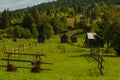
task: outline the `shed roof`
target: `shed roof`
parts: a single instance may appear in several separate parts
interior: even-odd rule
[[[87,33],[87,38],[90,39],[95,39],[95,35],[98,35],[95,33]]]

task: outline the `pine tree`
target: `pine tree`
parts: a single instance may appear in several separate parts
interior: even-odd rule
[[[9,10],[4,10],[1,15],[0,22],[1,20],[0,27],[1,29],[5,29],[10,26],[11,22],[11,18],[9,14]]]

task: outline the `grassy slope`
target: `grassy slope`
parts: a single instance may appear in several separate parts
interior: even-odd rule
[[[42,49],[45,53],[47,55],[44,59],[43,61],[46,62],[51,62],[55,64],[53,65],[43,65],[44,69],[45,68],[53,69],[53,71],[43,71],[40,73],[30,73],[30,70],[26,69],[18,69],[18,71],[16,72],[8,72],[4,71],[7,69],[0,67],[0,80],[119,80],[120,72],[120,66],[119,61],[120,63],[120,58],[118,57],[110,56],[109,54],[109,57],[104,57],[105,61],[106,61],[104,64],[105,69],[104,70],[104,74],[102,77],[99,73],[99,71],[97,67],[97,62],[89,56],[89,49],[83,48],[82,49],[82,44],[84,40],[83,37],[79,36],[78,41],[79,42],[74,45],[68,44],[59,44],[59,39],[58,37],[54,37],[49,40],[44,44],[38,44],[37,46],[33,46],[31,47],[27,50],[24,52],[35,53],[36,53]],[[30,42],[32,42],[31,40],[29,41],[20,40],[19,42],[15,43],[11,41],[6,41],[8,42],[2,43],[0,40],[0,49],[2,48],[4,44],[9,44],[13,46],[17,45],[22,43],[27,44]],[[66,52],[64,53],[63,54],[59,48],[58,50],[58,45],[62,46],[63,45],[65,46]],[[33,57],[19,56],[20,57],[16,56],[12,58],[25,59],[33,59]],[[18,66],[22,65],[23,66],[31,66],[30,63],[14,63]],[[5,62],[1,61],[0,60],[0,64],[5,64]],[[1,51],[0,56],[3,57],[3,56],[5,57]],[[102,55],[102,52],[101,53]]]
[[[73,17],[71,18],[67,18],[68,23],[69,24],[67,25],[74,26],[74,22],[75,18]],[[79,14],[75,16],[77,17],[76,18],[77,22],[81,21],[80,20],[80,14]]]

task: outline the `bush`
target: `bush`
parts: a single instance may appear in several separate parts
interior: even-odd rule
[[[87,33],[82,29],[78,29],[76,33],[76,35],[79,35]]]
[[[33,37],[32,36],[29,29],[24,29],[24,32],[23,37],[26,39]]]
[[[52,38],[52,36],[54,33],[52,26],[47,22],[43,24],[41,24],[38,28],[39,34],[47,35],[46,36],[48,40],[51,36]]]
[[[7,35],[6,37],[9,38],[13,38],[14,36],[14,27],[9,27],[5,30]]]
[[[14,28],[14,38],[30,38],[31,36],[30,30],[28,29],[24,29],[23,27],[17,26]]]

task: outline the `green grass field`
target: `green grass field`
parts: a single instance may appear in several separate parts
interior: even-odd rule
[[[29,48],[22,52],[28,53],[32,53],[35,54],[41,51],[42,50],[46,55],[47,56],[43,58],[43,61],[46,62],[54,63],[54,65],[47,65],[43,64],[42,67],[47,69],[51,69],[54,71],[45,71],[47,70],[42,71],[39,73],[32,73],[31,74],[30,69],[22,69],[20,68],[16,71],[18,72],[8,72],[7,73],[6,68],[0,67],[0,80],[119,80],[120,78],[120,66],[119,61],[120,63],[120,58],[111,53],[107,54],[103,53],[102,48],[100,54],[105,56],[102,57],[105,59],[105,63],[103,63],[104,67],[104,71],[103,69],[104,75],[101,75],[99,72],[98,68],[97,63],[94,59],[89,56],[90,50],[87,48],[83,48],[82,45],[84,40],[84,36],[79,36],[78,41],[78,42],[73,45],[71,44],[61,44],[59,43],[59,39],[58,37],[54,37],[50,39],[43,44],[39,44],[30,46]],[[12,48],[20,44],[27,44],[37,41],[35,40],[18,40],[18,42],[13,42],[9,39],[10,40],[6,39],[4,41],[0,41],[0,58],[6,58],[6,55],[2,52],[3,46],[8,45]],[[10,58],[31,60],[35,57],[19,56],[14,56]],[[31,64],[30,63],[20,62],[11,62],[17,65],[15,66],[31,66]],[[61,52],[61,49],[58,48],[62,46],[65,46],[65,53]],[[1,61],[0,59],[0,65],[6,64],[6,61]]]

